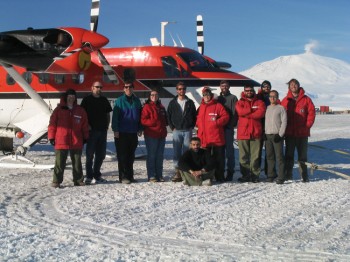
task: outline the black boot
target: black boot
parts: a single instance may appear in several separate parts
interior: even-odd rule
[[[171,181],[174,182],[182,182],[182,179],[179,169],[175,169],[175,174],[172,178]]]
[[[227,172],[227,177],[226,175],[225,181],[232,181],[233,179],[233,173],[229,172]]]

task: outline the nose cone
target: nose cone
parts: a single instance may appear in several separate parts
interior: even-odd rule
[[[108,44],[109,40],[109,39],[102,35],[95,32],[90,31],[86,31],[83,36],[82,39],[82,41],[83,43],[88,42],[90,43],[94,50],[100,49],[101,48],[107,44]]]

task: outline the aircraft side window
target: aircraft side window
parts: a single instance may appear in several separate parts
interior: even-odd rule
[[[22,76],[25,80],[26,82],[30,84],[32,81],[32,73],[30,72],[24,72],[22,75]]]
[[[189,75],[189,74],[181,65],[180,67],[181,69],[181,73],[183,77],[188,77]]]
[[[80,73],[81,74],[74,74],[72,75],[72,79],[73,83],[78,84],[82,84],[84,81],[84,74]]]
[[[54,80],[56,84],[63,84],[65,81],[65,75],[63,74],[55,74],[54,76]]]
[[[49,81],[49,74],[47,73],[40,73],[38,74],[39,80],[39,82],[42,84],[47,84]]]
[[[180,77],[180,71],[178,67],[177,68],[177,63],[175,59],[173,57],[169,56],[165,57],[162,57],[161,59],[163,66],[163,67],[166,77]]]
[[[7,85],[14,85],[15,84],[15,80],[8,74],[7,73],[6,80]]]

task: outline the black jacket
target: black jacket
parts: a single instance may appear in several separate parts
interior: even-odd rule
[[[193,101],[186,97],[187,99],[185,105],[183,114],[181,108],[177,101],[178,97],[176,95],[170,102],[167,109],[169,127],[170,127],[173,131],[175,127],[176,130],[186,130],[193,129],[196,123],[196,108]]]
[[[237,126],[238,117],[236,112],[235,111],[235,107],[238,100],[237,97],[229,92],[227,93],[229,94],[223,95],[221,92],[220,95],[218,98],[218,102],[225,106],[226,109],[230,116],[230,119],[225,128],[230,129],[232,129]]]
[[[209,151],[205,149],[200,148],[198,152],[196,152],[190,149],[185,152],[180,158],[178,164],[179,169],[186,172],[189,172],[189,170],[197,171],[203,169],[207,170],[205,171],[210,171],[214,169],[214,165],[215,161],[212,158]]]

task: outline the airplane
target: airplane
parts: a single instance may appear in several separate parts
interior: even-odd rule
[[[47,135],[47,127],[52,110],[56,107],[62,93],[68,88],[74,88],[77,92],[79,100],[91,92],[90,87],[94,81],[101,81],[104,86],[103,93],[112,102],[123,93],[123,81],[130,80],[134,82],[135,92],[139,98],[146,98],[151,89],[157,89],[163,102],[168,101],[176,95],[175,85],[180,81],[184,82],[187,86],[187,95],[199,103],[201,86],[208,85],[212,87],[218,87],[221,80],[228,80],[232,87],[241,87],[247,84],[259,87],[259,83],[240,74],[226,70],[230,65],[223,62],[217,62],[213,59],[203,55],[204,47],[204,39],[197,42],[201,52],[185,47],[162,46],[105,47],[110,40],[97,32],[99,14],[100,0],[92,0],[90,30],[72,27],[63,27],[44,29],[32,29],[9,31],[0,33],[0,150],[9,154],[24,156],[27,150]],[[13,149],[13,138],[22,138],[24,132],[31,135],[21,146]],[[203,28],[197,20],[197,34],[202,34],[198,28]]]

